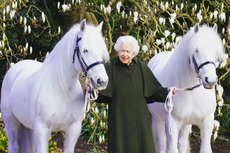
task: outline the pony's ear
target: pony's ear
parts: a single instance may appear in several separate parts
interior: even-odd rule
[[[196,34],[199,30],[199,23],[197,23],[194,27],[194,31]]]
[[[213,27],[214,31],[217,32],[218,28],[217,24],[215,23]]]
[[[97,27],[97,28],[100,32],[102,30],[103,22],[103,20]]]
[[[86,24],[86,19],[85,19],[81,21],[80,26],[80,30],[82,34],[85,30]]]

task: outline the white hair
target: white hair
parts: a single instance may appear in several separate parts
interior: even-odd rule
[[[127,44],[131,44],[133,46],[134,50],[133,50],[136,56],[139,52],[139,48],[140,48],[138,44],[138,41],[132,36],[120,36],[117,40],[115,46],[114,44],[114,49],[118,52],[120,49],[121,44],[124,44],[122,43]]]

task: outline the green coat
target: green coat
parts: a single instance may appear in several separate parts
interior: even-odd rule
[[[132,61],[129,65],[122,63],[119,59],[119,57],[115,57],[109,62],[105,64],[106,70],[109,77],[109,81],[108,85],[106,89],[100,92],[98,99],[96,101],[100,103],[109,103],[108,128],[108,153],[154,153],[155,151],[153,138],[152,131],[152,125],[151,114],[148,109],[147,102],[159,101],[164,102],[167,95],[167,89],[162,87],[154,76],[149,68],[142,62],[138,58],[134,57]]]

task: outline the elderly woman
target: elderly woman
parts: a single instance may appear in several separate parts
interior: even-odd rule
[[[118,39],[114,47],[117,52],[119,56],[114,58],[109,62],[105,64],[106,70],[108,74],[109,78],[109,82],[107,88],[99,93],[98,99],[95,101],[101,103],[108,103],[109,107],[108,124],[109,129],[108,132],[108,153],[155,153],[154,142],[152,132],[151,114],[150,113],[147,106],[147,103],[156,101],[160,102],[164,102],[168,92],[172,88],[163,88],[154,76],[150,69],[142,62],[135,56],[139,53],[139,48],[137,40],[131,36],[122,36],[118,38]],[[173,94],[178,90],[172,86]]]

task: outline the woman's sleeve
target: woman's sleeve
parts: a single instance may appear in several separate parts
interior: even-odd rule
[[[111,101],[111,97],[109,97],[99,94],[97,100],[95,100],[95,102],[100,103],[109,103]]]
[[[156,91],[155,90],[155,94],[154,92],[153,95],[149,97],[146,97],[146,99],[147,103],[160,102],[164,103],[167,95],[168,93],[167,88],[162,88],[164,87],[160,88]]]

